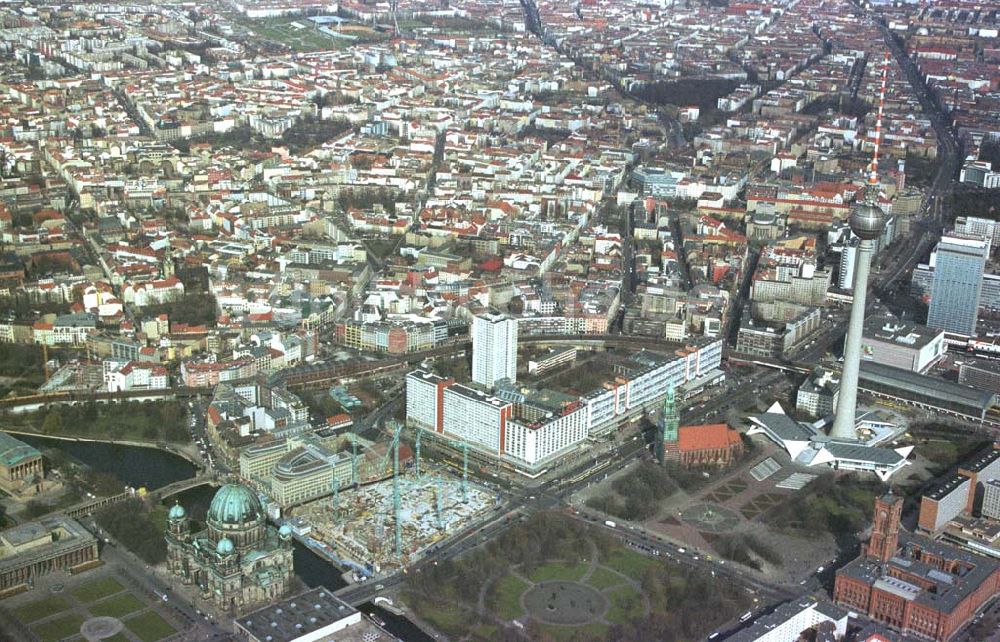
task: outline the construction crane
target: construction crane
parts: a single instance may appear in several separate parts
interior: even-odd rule
[[[443,530],[443,498],[442,479],[438,476],[435,481],[436,485],[436,509],[437,525],[439,530]]]
[[[336,471],[334,471],[332,483],[333,489],[333,512],[334,522],[339,521],[340,509],[339,494],[340,486],[340,482],[336,475]]]
[[[395,553],[397,557],[402,555],[401,511],[401,499],[399,481],[399,446],[400,436],[404,426],[400,422],[392,421],[391,425],[393,429],[393,438],[390,446],[393,452],[393,491],[394,529],[394,535]]]
[[[352,484],[357,488],[359,481],[358,477],[357,456],[357,443],[358,437],[356,433],[352,432],[351,434],[352,450]]]
[[[463,503],[466,503],[468,498],[468,459],[469,445],[465,442],[456,442],[452,441],[451,445],[462,450],[463,454],[463,467],[462,484],[461,488],[462,492],[462,499]]]
[[[394,38],[400,38],[400,33],[397,16],[398,10],[398,0],[390,0],[389,4],[393,28],[394,32]]]
[[[421,437],[424,431],[418,428],[415,443],[415,475],[417,480],[419,481],[421,477],[420,467],[421,459]]]

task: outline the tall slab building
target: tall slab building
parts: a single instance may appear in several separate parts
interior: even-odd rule
[[[984,271],[990,245],[984,237],[967,235],[947,235],[942,237],[937,249],[927,326],[966,336],[975,336]]]
[[[472,378],[474,382],[493,389],[497,382],[505,379],[512,382],[516,381],[517,353],[517,321],[501,314],[486,314],[474,317],[472,327],[473,358],[472,363]]]

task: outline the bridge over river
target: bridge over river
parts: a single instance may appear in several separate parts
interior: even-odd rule
[[[161,501],[166,498],[199,486],[216,483],[217,479],[213,474],[203,473],[195,477],[177,481],[160,488],[151,491],[146,495],[152,500]],[[107,506],[125,501],[134,496],[134,492],[123,492],[116,495],[92,499],[81,502],[64,510],[68,516],[75,518],[90,514]]]

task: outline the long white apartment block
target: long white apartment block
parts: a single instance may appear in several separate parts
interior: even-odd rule
[[[407,374],[407,425],[412,428],[432,432],[444,439],[463,441],[481,455],[499,460],[526,474],[535,473],[577,448],[589,438],[599,437],[659,406],[667,390],[704,376],[721,365],[722,341],[717,340],[681,348],[670,354],[642,351],[615,364],[619,374],[602,386],[582,396],[547,404],[536,401],[530,390],[523,388],[492,394],[480,388],[465,385],[424,370],[417,370]]]

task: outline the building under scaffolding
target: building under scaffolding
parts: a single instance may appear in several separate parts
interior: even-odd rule
[[[292,509],[292,514],[311,525],[310,537],[331,546],[337,558],[348,560],[378,572],[382,568],[405,564],[414,556],[494,509],[496,505],[496,493],[469,482],[463,494],[463,480],[448,476],[443,478],[436,475],[417,478],[399,476],[402,555],[396,556],[393,533],[395,529],[394,486],[392,479],[370,484],[351,491],[340,491],[336,502],[326,499],[316,500]]]

